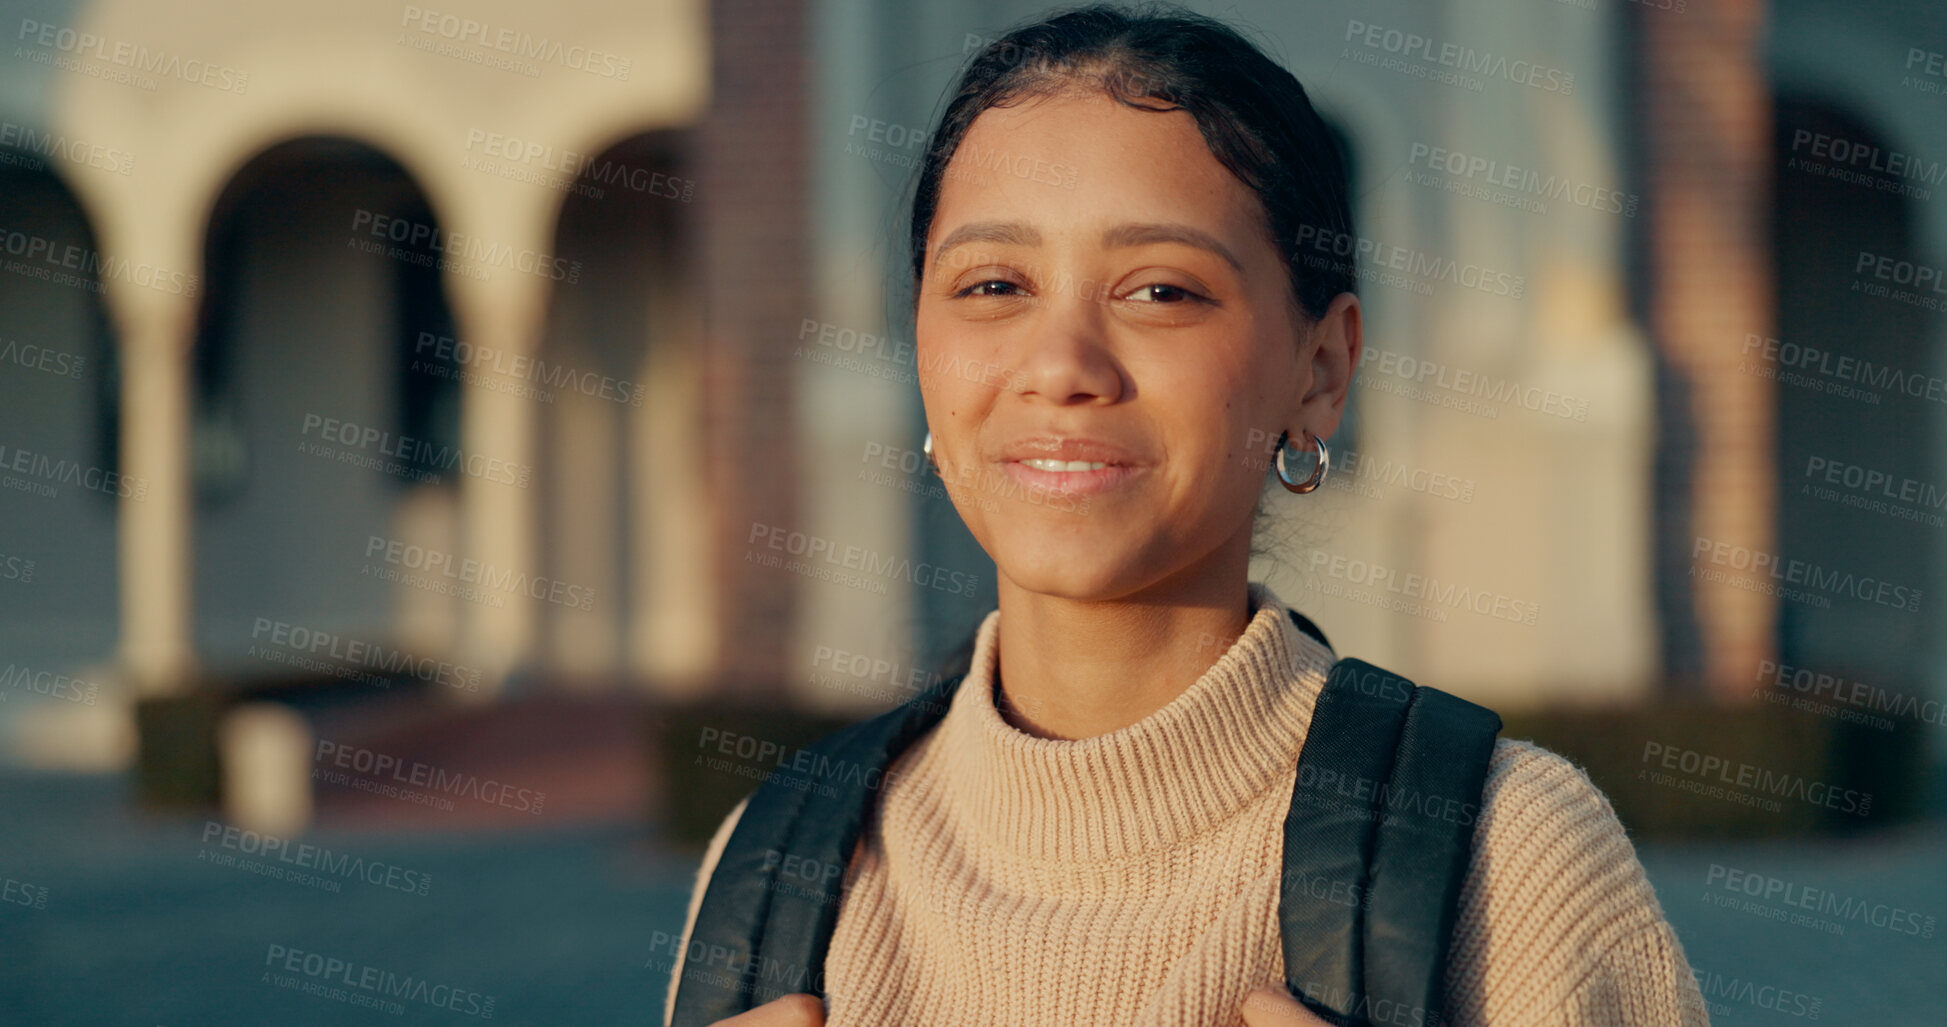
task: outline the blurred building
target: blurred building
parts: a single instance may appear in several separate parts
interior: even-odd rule
[[[539,15],[521,4],[471,5],[463,15],[411,5],[200,5],[196,14],[123,3],[44,5],[17,18],[6,89],[8,273],[3,282],[8,342],[64,361],[7,374],[8,556],[33,563],[6,598],[6,651],[18,664],[76,675],[117,699],[325,668],[329,676],[408,670],[465,694],[492,693],[520,668],[545,667],[556,683],[632,676],[690,686],[762,646],[726,647],[729,611],[761,610],[775,589],[740,602],[718,566],[711,513],[757,503],[787,480],[721,473],[744,443],[714,427],[748,395],[737,318],[718,318],[707,346],[699,310],[709,289],[796,264],[787,244],[767,263],[697,261],[696,211],[751,206],[736,190],[772,195],[775,165],[720,158],[716,199],[697,180],[722,136],[702,132],[712,55],[703,8],[680,3],[571,5]],[[23,746],[63,735],[39,720],[15,733]]]
[[[132,697],[273,676],[318,660],[333,673],[404,667],[466,697],[530,688],[640,689],[671,700],[711,692],[851,709],[892,699],[992,607],[992,571],[917,460],[922,425],[909,343],[900,214],[940,94],[967,56],[1035,6],[878,0],[392,4],[101,3],[27,4],[0,63],[0,333],[12,363],[0,367],[0,644],[9,663],[100,686],[97,707],[19,692],[1,711],[16,753],[117,755],[115,710]],[[1927,698],[1947,694],[1933,632],[1947,475],[1939,445],[1947,230],[1941,28],[1924,6],[1586,1],[1501,5],[1229,5],[1221,9],[1294,70],[1343,137],[1355,175],[1357,239],[1309,241],[1317,259],[1356,262],[1367,307],[1367,352],[1333,490],[1271,503],[1298,531],[1260,571],[1349,652],[1506,707],[1645,699],[1665,690],[1747,695],[1785,666]],[[765,563],[768,555],[853,548],[888,571],[837,581]]]

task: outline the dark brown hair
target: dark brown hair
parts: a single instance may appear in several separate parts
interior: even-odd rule
[[[1269,231],[1285,262],[1295,298],[1308,317],[1320,318],[1338,293],[1356,291],[1350,263],[1316,261],[1301,269],[1299,242],[1303,237],[1346,238],[1353,234],[1347,178],[1337,139],[1313,108],[1299,81],[1227,24],[1172,6],[1133,8],[1096,5],[1060,13],[1016,29],[987,45],[971,60],[928,143],[914,196],[909,241],[914,285],[922,279],[927,238],[936,211],[947,166],[976,117],[987,108],[1009,106],[1076,87],[1097,88],[1130,107],[1151,111],[1184,110],[1193,117],[1211,153],[1258,197],[1267,215]]]

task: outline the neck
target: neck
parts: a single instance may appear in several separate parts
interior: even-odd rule
[[[1240,636],[1250,621],[1247,557],[1197,574],[1185,574],[1135,594],[1112,600],[1076,599],[1028,591],[1004,576],[998,579],[1000,626],[997,642],[996,705],[1011,726],[1038,737],[1069,740],[1087,738],[1129,727],[1167,705],[1202,676]]]

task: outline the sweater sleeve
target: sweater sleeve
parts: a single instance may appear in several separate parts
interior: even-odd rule
[[[674,959],[665,1000],[665,1009],[662,1021],[664,1027],[668,1027],[673,1019],[673,1013],[678,984],[682,978],[685,957],[701,904],[717,863],[749,800],[747,795],[723,820],[706,849],[695,878],[677,953]]]
[[[1502,739],[1493,755],[1474,837],[1472,863],[1463,886],[1447,978],[1449,1020],[1454,1025],[1610,1027],[1629,1025],[1708,1025],[1708,1014],[1683,950],[1610,803],[1580,769],[1558,755],[1528,743]]]

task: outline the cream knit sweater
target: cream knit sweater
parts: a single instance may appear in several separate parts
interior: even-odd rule
[[[1284,978],[1278,916],[1283,826],[1310,717],[1334,655],[1294,627],[1277,595],[1254,581],[1248,630],[1201,678],[1165,707],[1125,729],[1081,740],[1040,739],[1010,726],[995,709],[993,690],[999,610],[990,613],[979,628],[972,666],[941,723],[901,755],[843,879],[844,893],[826,967],[829,1027],[985,1025],[1241,1027],[1245,995]],[[1452,1025],[1706,1025],[1700,989],[1608,801],[1576,766],[1532,744],[1501,739],[1493,755],[1451,951],[1447,1018]],[[743,807],[741,803],[721,825],[701,864],[683,935],[685,950],[707,880]],[[666,1025],[683,967],[679,956],[672,973]]]

